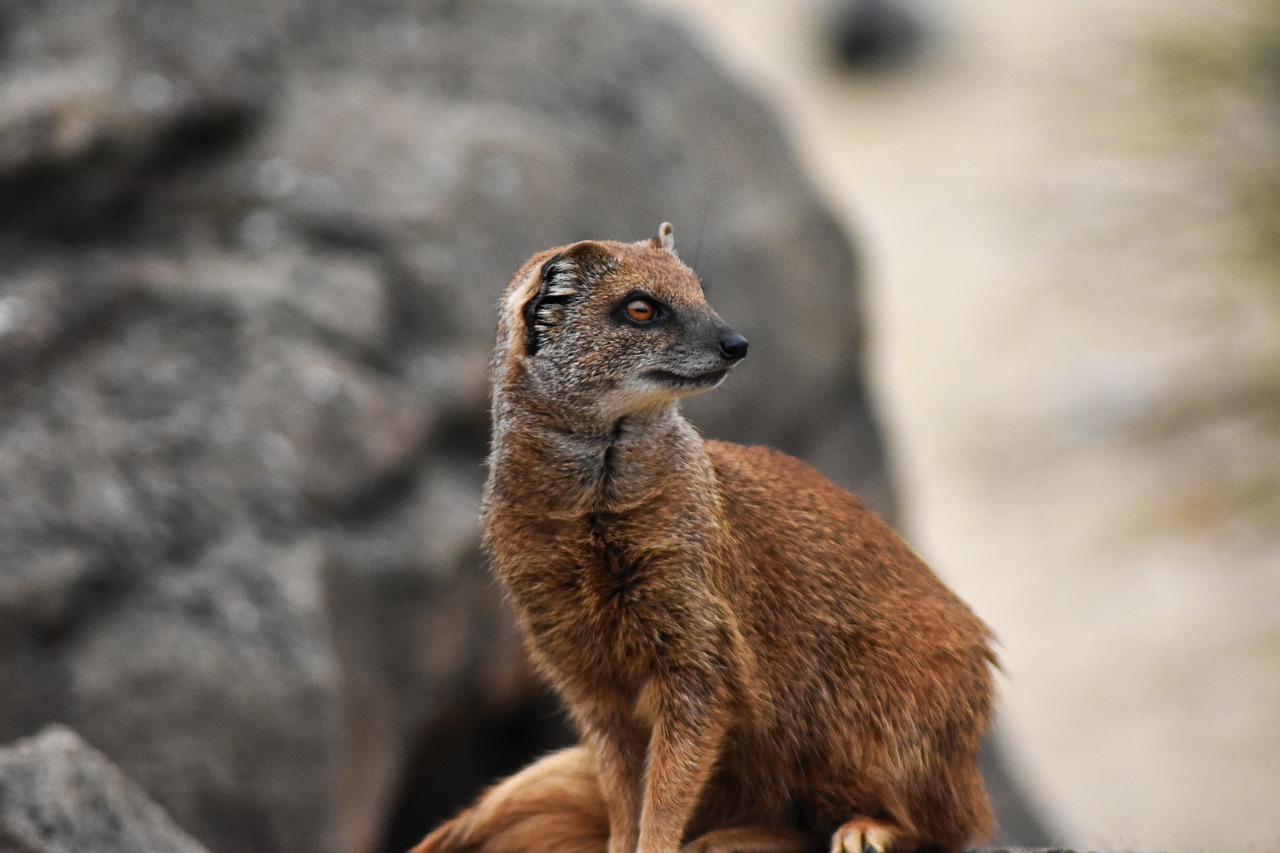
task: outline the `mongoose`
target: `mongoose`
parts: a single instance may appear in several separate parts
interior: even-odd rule
[[[993,819],[976,758],[992,707],[994,658],[987,628],[876,515],[805,463],[769,449],[704,440],[680,414],[679,399],[716,387],[749,347],[708,305],[698,278],[677,256],[669,223],[655,237],[636,243],[585,241],[539,253],[520,268],[504,293],[491,371],[493,431],[484,509],[487,551],[513,602],[533,659],[564,700],[582,745],[551,755],[488,791],[475,806],[431,833],[416,852],[755,853],[953,851],[990,833]]]

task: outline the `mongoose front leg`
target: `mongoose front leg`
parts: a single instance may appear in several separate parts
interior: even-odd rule
[[[638,853],[678,853],[685,830],[715,764],[724,732],[724,726],[717,722],[715,713],[706,713],[706,719],[695,722],[686,714],[662,716],[655,722],[650,742],[644,801],[641,815]]]
[[[632,737],[622,734],[627,729],[620,729],[608,735],[601,732],[588,731],[587,740],[592,750],[609,821],[608,853],[636,853],[640,832],[640,816],[643,790],[645,746],[641,737]]]

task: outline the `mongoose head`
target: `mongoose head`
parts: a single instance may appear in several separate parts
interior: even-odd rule
[[[746,353],[749,342],[725,323],[707,303],[699,278],[676,255],[671,224],[663,223],[656,237],[635,243],[585,241],[539,253],[525,263],[508,287],[503,301],[494,366],[495,393],[523,393],[522,402],[551,415],[561,413],[573,421],[606,425],[640,412],[661,410],[680,398],[714,388]]]

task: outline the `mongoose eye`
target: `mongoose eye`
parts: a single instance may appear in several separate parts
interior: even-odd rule
[[[648,299],[636,298],[627,302],[624,308],[624,312],[627,318],[633,322],[640,324],[649,323],[657,317],[658,310],[655,304]]]

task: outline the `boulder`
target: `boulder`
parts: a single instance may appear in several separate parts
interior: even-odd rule
[[[114,765],[65,726],[50,726],[34,736],[0,749],[0,849],[18,853],[202,853],[206,849],[172,823],[171,819]]]
[[[855,257],[848,239],[799,167],[776,118],[716,66],[678,23],[621,0],[344,0],[115,0],[49,0],[0,8],[0,579],[0,677],[11,699],[0,705],[0,743],[64,720],[95,744],[212,851],[375,851],[426,749],[463,720],[480,739],[527,708],[544,708],[499,593],[482,565],[477,516],[487,438],[486,365],[501,288],[533,251],[581,238],[642,239],[671,219],[682,256],[702,274],[715,307],[752,341],[752,354],[726,387],[688,407],[708,435],[776,446],[810,459],[886,513],[893,503],[864,377]],[[475,793],[470,781],[446,793],[457,800]]]

